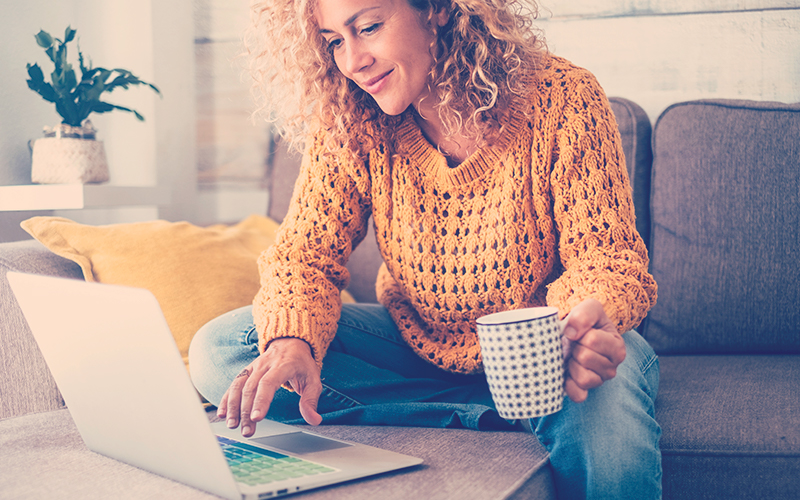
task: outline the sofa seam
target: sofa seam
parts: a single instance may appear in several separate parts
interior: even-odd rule
[[[23,418],[35,415],[42,415],[56,412],[67,411],[69,414],[69,409],[65,404],[59,408],[53,409],[36,411],[27,413],[20,415],[15,415],[9,416],[5,418],[0,419],[0,423],[10,421],[16,419]],[[71,412],[70,415],[71,418]]]
[[[763,111],[774,112],[781,112],[800,113],[800,103],[784,103],[776,101],[751,101],[761,103],[771,103],[785,106],[784,108],[778,109],[771,107],[759,107],[728,103],[725,99],[701,99],[675,103],[669,106],[660,113],[652,127],[652,134],[651,145],[652,151],[655,157],[656,145],[656,132],[664,116],[673,109],[690,106],[711,106],[735,110]],[[730,100],[740,102],[748,102],[745,100]]]
[[[502,500],[506,500],[516,493],[520,488],[538,472],[549,463],[549,453],[547,453],[543,459],[532,467],[526,474],[503,492],[501,494],[498,498]]]

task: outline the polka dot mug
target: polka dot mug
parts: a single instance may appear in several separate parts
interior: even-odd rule
[[[554,413],[562,408],[564,395],[564,358],[561,336],[567,320],[558,320],[558,310],[553,307],[538,307],[505,311],[484,316],[477,320],[477,328],[485,372],[492,396],[500,416],[507,419],[535,418]]]

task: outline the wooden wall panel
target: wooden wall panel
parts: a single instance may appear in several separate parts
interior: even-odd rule
[[[260,189],[262,184],[271,131],[271,127],[263,121],[255,124],[251,120],[254,104],[250,92],[250,80],[244,70],[245,60],[240,57],[243,50],[241,39],[249,21],[249,0],[195,0],[195,54],[197,70],[197,114],[198,182],[203,189],[214,189],[229,184]]]
[[[564,18],[575,17],[581,18],[610,17],[696,13],[721,12],[733,12],[759,10],[789,9],[800,7],[800,0],[543,0],[539,3],[542,8],[542,17]]]
[[[665,107],[676,102],[700,98],[737,98],[791,102],[800,101],[800,9],[791,9],[674,15],[644,15],[603,18],[556,18],[538,21],[538,25],[543,29],[551,50],[590,70],[596,75],[608,94],[630,98],[641,105],[653,121]]]

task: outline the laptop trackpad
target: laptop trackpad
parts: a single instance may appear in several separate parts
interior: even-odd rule
[[[305,454],[331,450],[351,446],[350,444],[345,443],[301,432],[286,434],[249,439],[249,441],[284,451],[293,454]]]

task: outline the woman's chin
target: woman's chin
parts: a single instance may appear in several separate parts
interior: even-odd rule
[[[392,103],[382,102],[376,99],[377,104],[384,113],[391,116],[396,116],[401,114],[408,108],[409,104],[405,104],[393,102]]]

